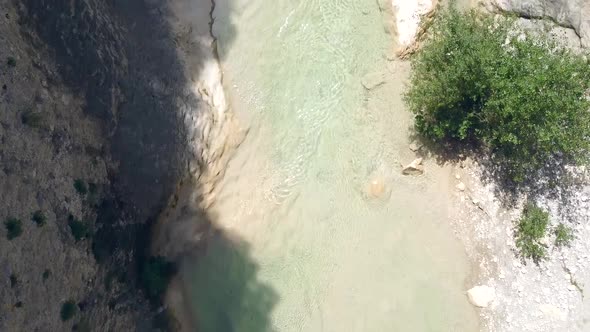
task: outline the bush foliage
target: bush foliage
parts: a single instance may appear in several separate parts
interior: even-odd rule
[[[546,246],[540,240],[545,237],[549,221],[549,213],[533,204],[529,203],[525,207],[522,215],[518,223],[515,236],[516,238],[516,245],[520,252],[523,258],[530,258],[537,264],[546,257]]]
[[[38,210],[34,212],[31,218],[32,221],[36,223],[38,227],[45,225],[47,219],[46,217],[41,210]]]
[[[560,247],[569,246],[574,239],[574,235],[573,230],[562,223],[560,223],[556,228],[554,231],[555,236],[555,240],[554,242],[555,246]]]
[[[474,11],[463,14],[450,7],[441,12],[433,21],[428,38],[420,51],[412,60],[413,71],[405,98],[407,104],[415,115],[417,132],[438,143],[455,143],[460,142],[485,148],[505,164],[508,178],[517,182],[527,180],[551,160],[560,160],[573,163],[585,162],[590,145],[589,139],[590,117],[588,111],[590,104],[586,94],[590,86],[590,68],[585,59],[553,44],[542,38],[511,32],[512,21],[508,19],[497,20]]]
[[[10,240],[20,236],[23,232],[22,227],[22,222],[20,219],[12,218],[8,218],[4,223],[7,233],[7,239]]]
[[[66,321],[74,317],[77,312],[78,312],[78,308],[75,302],[70,300],[64,303],[63,302],[60,312],[60,316],[62,320],[62,321]]]
[[[72,215],[69,215],[68,225],[73,236],[76,241],[77,242],[83,239],[88,238],[92,236],[92,234],[91,230],[89,226],[86,222],[79,220]]]
[[[74,187],[77,192],[81,195],[85,195],[88,191],[88,189],[87,185],[85,181],[81,179],[75,179],[74,183]]]
[[[17,63],[15,58],[11,56],[9,56],[8,58],[7,56],[6,64],[10,67],[16,67],[16,65]]]
[[[39,128],[43,127],[45,120],[44,116],[40,113],[31,111],[26,111],[21,114],[21,123],[30,127]]]

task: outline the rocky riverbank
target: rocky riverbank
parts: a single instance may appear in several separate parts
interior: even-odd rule
[[[590,208],[590,190],[585,169],[570,169],[571,173],[562,175],[562,180],[567,177],[567,183],[556,187],[525,191],[519,195],[508,197],[506,191],[491,179],[485,162],[478,163],[468,158],[455,165],[456,184],[453,207],[453,225],[471,258],[477,271],[477,281],[472,284],[476,291],[468,294],[473,303],[481,307],[480,314],[484,322],[483,331],[523,331],[539,332],[552,331],[588,331],[590,327],[590,303],[585,295],[585,285],[590,284],[590,265],[587,260],[590,253],[590,243],[586,240],[590,234],[590,227],[587,222]],[[516,29],[550,36],[559,44],[576,52],[583,52],[587,46],[588,25],[585,19],[588,9],[587,5],[574,1],[533,2],[513,1],[487,1],[478,3],[481,7],[497,15],[512,13],[519,15]],[[521,214],[524,203],[528,198],[550,213],[550,230],[562,224],[574,230],[575,237],[570,246],[556,247],[553,243],[553,232],[549,231],[543,242],[549,248],[547,258],[538,265],[518,257],[514,237],[516,222]]]
[[[590,228],[587,224],[589,214],[590,188],[586,184],[576,188],[561,189],[536,197],[537,204],[551,213],[549,229],[554,229],[560,223],[572,228],[576,237],[569,247],[558,248],[553,245],[553,233],[549,232],[543,242],[549,247],[547,258],[538,265],[529,260],[525,261],[518,257],[514,239],[515,227],[526,197],[520,197],[515,204],[508,207],[498,197],[498,188],[492,183],[485,183],[484,166],[467,159],[455,168],[457,182],[452,221],[457,234],[464,244],[477,270],[477,281],[472,286],[487,286],[495,293],[481,310],[480,314],[484,322],[484,331],[498,332],[503,331],[586,331],[590,328],[589,303],[585,296],[585,287],[590,281],[590,265],[588,261],[590,245],[586,240],[590,234]]]
[[[590,234],[588,223],[590,194],[586,171],[582,169],[572,169],[570,174],[562,175],[562,178],[571,177],[567,183],[551,188],[547,187],[539,192],[526,192],[519,196],[514,204],[506,205],[506,198],[495,184],[485,180],[486,168],[479,164],[467,161],[465,168],[456,171],[468,188],[457,193],[455,226],[474,262],[479,268],[479,284],[494,288],[496,296],[487,308],[482,309],[481,314],[489,331],[588,331],[590,327],[590,303],[585,296],[585,285],[590,285],[590,265],[587,258],[590,253],[590,243],[586,240]],[[552,38],[559,44],[581,53],[588,45],[588,4],[574,1],[489,1],[483,3],[484,7],[496,14],[514,13],[522,17],[517,22],[520,30],[544,34]],[[524,203],[528,197],[550,213],[549,229],[554,230],[560,223],[574,230],[575,238],[568,247],[554,247],[552,231],[548,232],[544,242],[549,248],[548,257],[537,266],[532,261],[526,262],[516,256],[514,237],[515,227]]]
[[[483,323],[482,331],[504,332],[517,331],[543,332],[556,331],[590,331],[590,302],[587,298],[585,286],[590,284],[590,243],[586,240],[590,235],[588,220],[590,213],[590,188],[586,169],[570,169],[568,174],[561,174],[561,180],[568,179],[567,184],[536,190],[531,189],[516,195],[510,195],[490,177],[489,169],[483,159],[478,162],[470,158],[465,158],[454,165],[455,190],[452,194],[452,224],[459,239],[463,242],[473,264],[475,273],[474,278],[467,284],[466,295],[474,306],[480,307],[480,314]],[[471,4],[494,15],[515,14],[520,17],[514,29],[549,36],[560,45],[578,53],[585,52],[588,46],[589,27],[588,15],[590,5],[579,1],[545,1],[489,0]],[[518,257],[514,234],[524,203],[528,198],[550,213],[549,231],[543,243],[549,248],[547,258],[538,265]],[[575,237],[569,246],[558,247],[553,244],[553,231],[560,223],[574,230]],[[417,24],[413,26],[409,31],[417,31]],[[413,39],[407,49],[412,49]],[[398,18],[398,24],[405,22]]]

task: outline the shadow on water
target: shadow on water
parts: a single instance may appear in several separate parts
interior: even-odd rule
[[[230,239],[222,232],[215,232],[209,240],[207,249],[202,253],[185,258],[188,264],[185,264],[182,273],[184,278],[193,281],[187,284],[185,291],[189,297],[190,306],[199,327],[202,331],[257,331],[261,332],[273,331],[268,315],[278,300],[278,296],[274,290],[256,279],[258,266],[249,259],[249,248],[248,244],[235,239]]]
[[[185,317],[184,322],[196,326],[198,331],[229,331],[259,332],[274,331],[269,316],[279,297],[273,289],[258,279],[257,274],[260,266],[251,258],[250,245],[238,237],[215,226],[215,216],[201,208],[200,194],[194,190],[195,187],[190,180],[179,187],[177,199],[162,217],[167,221],[160,224],[155,243],[163,255],[174,258],[179,264],[176,287],[177,298],[169,301],[173,306],[182,310]]]
[[[188,127],[190,118],[198,118],[207,105],[195,96],[194,81],[211,57],[199,52],[199,46],[205,39],[191,36],[195,29],[197,34],[210,31],[210,0],[128,0],[124,1],[108,0],[12,0],[20,9],[21,23],[33,46],[41,54],[54,59],[59,72],[45,68],[42,61],[34,64],[47,74],[50,86],[64,84],[85,101],[85,114],[102,124],[106,145],[101,151],[91,151],[107,165],[110,183],[101,184],[100,202],[95,207],[96,219],[92,249],[104,275],[111,269],[123,270],[130,285],[138,287],[139,272],[150,253],[151,233],[162,231],[166,242],[160,245],[181,265],[179,277],[183,280],[184,300],[187,310],[199,326],[198,331],[270,331],[268,316],[278,297],[273,290],[257,281],[257,266],[249,255],[248,245],[216,228],[209,214],[199,207],[201,184],[190,180],[189,169],[191,164],[197,164],[197,173],[206,173],[208,165],[199,152],[195,153],[193,138],[203,136]],[[164,229],[151,229],[166,204],[179,198],[187,203],[167,208],[176,211],[178,219],[170,218]],[[90,291],[88,312],[104,301],[134,297],[130,287],[121,294],[96,295],[96,291]],[[134,302],[116,304],[118,309],[109,313],[110,317],[134,310]],[[145,321],[151,319],[138,313],[137,330],[148,331]],[[103,322],[98,314],[94,323],[104,330],[114,329]],[[180,195],[178,187],[188,188],[189,192]],[[94,277],[97,290],[103,280]],[[238,33],[229,25],[229,36]],[[195,25],[200,20],[207,20],[207,25]],[[191,184],[178,186],[183,181]]]

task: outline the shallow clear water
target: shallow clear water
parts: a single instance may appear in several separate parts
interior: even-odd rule
[[[401,99],[404,81],[408,75],[408,63],[386,61],[394,37],[387,34],[376,0],[217,0],[215,32],[218,36],[227,92],[235,112],[250,125],[250,133],[231,162],[221,186],[216,206],[212,209],[214,220],[223,233],[211,242],[207,253],[183,272],[185,280],[189,280],[194,316],[204,331],[477,331],[477,319],[464,294],[464,283],[469,271],[466,257],[447,224],[450,171],[427,162],[427,174],[420,177],[403,177],[399,163],[409,163],[415,156],[407,147],[411,121]],[[369,73],[382,73],[385,79],[382,85],[369,91],[362,86],[361,79]]]

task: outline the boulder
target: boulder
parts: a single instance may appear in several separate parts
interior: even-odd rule
[[[471,304],[478,307],[483,308],[487,307],[490,303],[494,301],[496,297],[495,289],[492,287],[484,285],[476,286],[467,291],[467,295],[469,300]]]
[[[422,164],[422,158],[417,158],[409,164],[403,168],[402,173],[404,175],[420,175],[424,173],[424,168]]]
[[[417,142],[413,142],[409,145],[409,149],[414,152],[419,151],[422,146],[423,145]]]

